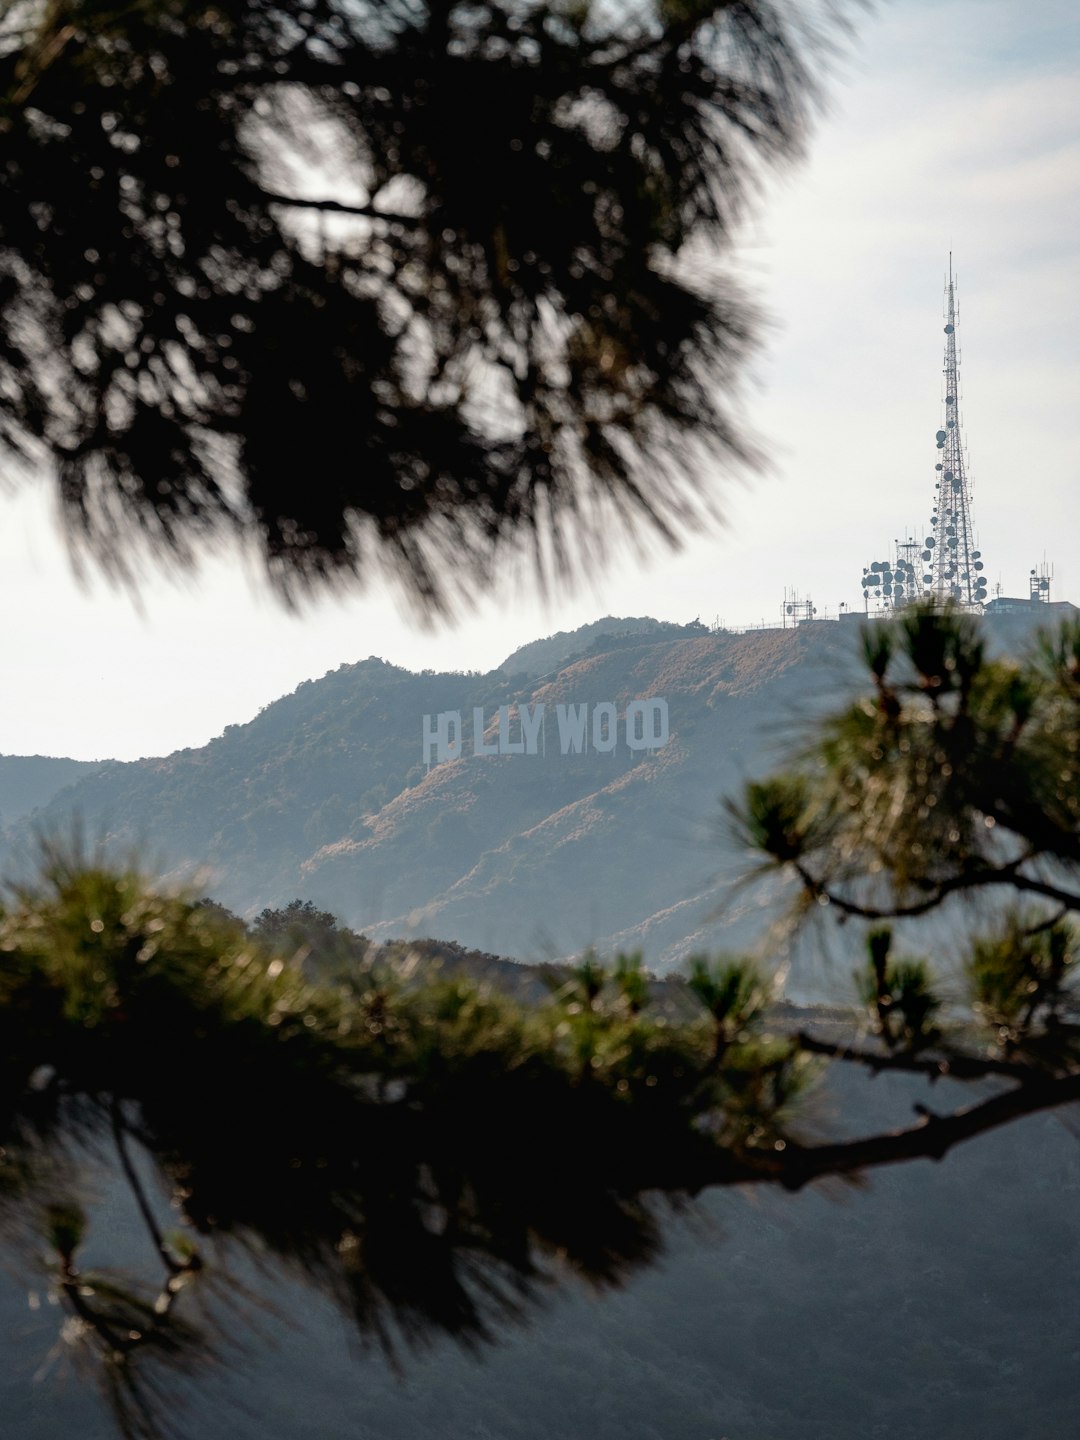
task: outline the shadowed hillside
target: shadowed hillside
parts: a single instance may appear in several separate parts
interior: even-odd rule
[[[65,787],[99,768],[98,762],[35,755],[31,756],[0,756],[0,825],[8,827],[46,805]]]

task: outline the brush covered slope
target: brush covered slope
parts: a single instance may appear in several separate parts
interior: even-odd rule
[[[137,854],[162,874],[185,877],[242,914],[304,894],[373,937],[434,935],[521,958],[554,958],[595,944],[605,949],[644,947],[651,967],[669,969],[697,947],[743,941],[761,913],[757,894],[715,916],[739,860],[723,830],[721,801],[747,777],[769,768],[781,743],[790,743],[817,708],[835,703],[854,666],[855,626],[831,624],[739,634],[624,620],[597,635],[595,625],[572,637],[489,674],[410,672],[372,657],[308,683],[206,745],[162,758],[99,766],[4,833],[8,872],[30,848],[33,829],[63,836],[77,816],[84,834],[117,854]],[[671,736],[661,749],[561,752],[556,707],[614,703],[621,717],[628,702],[649,696],[667,700]],[[463,755],[440,764],[425,764],[422,717],[458,710],[468,738],[475,707],[496,736],[498,706],[542,705],[546,714],[537,754]],[[546,676],[528,673],[559,654],[564,656]]]

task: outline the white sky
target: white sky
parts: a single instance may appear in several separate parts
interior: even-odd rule
[[[491,668],[526,640],[613,613],[740,623],[779,619],[785,585],[811,597],[821,612],[861,601],[861,568],[929,519],[941,402],[943,275],[950,246],[961,288],[962,423],[970,449],[974,518],[991,585],[1022,595],[1030,568],[1045,558],[1055,566],[1054,598],[1080,599],[1080,16],[1075,0],[893,0],[858,21],[857,40],[830,86],[831,108],[811,143],[809,162],[774,187],[746,234],[738,271],[773,318],[765,350],[755,369],[746,413],[770,455],[771,473],[749,485],[712,476],[727,522],[718,532],[644,564],[624,559],[546,603],[519,575],[452,628],[422,629],[389,592],[326,599],[289,615],[241,561],[219,558],[186,583],[148,578],[138,608],[100,579],[83,586],[73,578],[45,486],[0,499],[0,595],[9,618],[0,664],[0,753],[132,758],[201,744],[305,680],[372,654],[414,669]]]

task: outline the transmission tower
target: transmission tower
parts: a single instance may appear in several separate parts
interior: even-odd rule
[[[971,495],[966,470],[959,411],[959,364],[957,340],[958,307],[950,253],[945,305],[945,422],[935,437],[940,458],[935,467],[935,505],[921,557],[925,567],[922,577],[925,595],[942,603],[950,600],[966,610],[981,612],[988,591],[980,552],[975,546],[971,518]]]

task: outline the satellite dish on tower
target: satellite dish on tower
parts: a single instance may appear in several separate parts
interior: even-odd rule
[[[980,552],[974,549],[969,503],[972,495],[963,473],[964,452],[958,448],[964,443],[958,417],[959,383],[958,341],[950,338],[945,345],[945,395],[946,415],[935,435],[937,449],[955,455],[952,469],[946,468],[944,456],[935,464],[934,505],[922,546],[914,536],[895,540],[895,561],[876,562],[862,573],[864,591],[868,603],[872,587],[879,609],[894,613],[923,594],[929,600],[951,596],[963,606],[982,608],[987,582],[979,573],[983,568]],[[954,285],[950,259],[945,335],[952,338],[957,332]],[[1044,570],[1032,572],[1032,594],[1037,595]],[[956,448],[950,450],[950,436]]]

